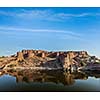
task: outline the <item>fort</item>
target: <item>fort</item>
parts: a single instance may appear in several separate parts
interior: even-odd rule
[[[40,69],[55,69],[72,70],[77,70],[81,68],[85,68],[87,65],[91,65],[91,64],[93,65],[94,63],[98,64],[100,63],[100,59],[96,58],[95,56],[91,56],[85,51],[66,51],[62,52],[64,51],[53,52],[55,51],[51,52],[53,51],[50,52],[42,50],[23,50],[18,52],[14,55],[13,55],[5,57],[0,57],[0,68],[6,68],[4,69],[9,68],[25,68],[29,67],[27,68]]]

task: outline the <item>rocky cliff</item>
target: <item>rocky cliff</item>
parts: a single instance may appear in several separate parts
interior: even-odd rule
[[[94,56],[90,56],[86,51],[75,51],[61,52],[63,51],[59,52],[51,52],[40,50],[23,50],[19,52],[17,52],[17,54],[9,56],[10,57],[0,57],[0,67],[3,68],[25,68],[42,69],[68,69],[68,70],[72,68],[75,69],[87,66],[88,64],[99,63],[100,61],[99,59]]]

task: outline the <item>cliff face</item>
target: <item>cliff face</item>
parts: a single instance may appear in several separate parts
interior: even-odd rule
[[[49,52],[41,50],[23,50],[19,52],[16,53],[18,54],[8,57],[4,57],[2,58],[1,56],[0,61],[0,65],[2,69],[3,67],[6,68],[21,67],[29,67],[27,68],[31,67],[35,69],[49,69],[47,68],[54,69],[71,69],[69,68],[73,66],[76,67],[74,66],[78,67],[82,67],[88,65],[90,63],[100,62],[99,58],[98,60],[95,56],[89,56],[87,52],[85,51],[79,51],[75,52],[77,51],[60,52]]]
[[[78,52],[70,51],[71,52],[62,53],[61,56],[60,54],[58,58],[61,63],[63,66],[63,68],[67,68],[73,66],[77,66],[79,67],[84,66],[80,64],[82,63],[86,64],[85,63],[87,64],[87,61],[85,62],[86,59],[90,57],[89,56],[87,52],[86,51],[82,51]]]

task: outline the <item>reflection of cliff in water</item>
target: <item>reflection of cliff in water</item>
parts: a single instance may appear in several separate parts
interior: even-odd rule
[[[89,76],[97,78],[100,78],[100,71],[85,71],[85,75],[86,74]]]
[[[12,76],[16,77],[16,81],[17,83],[22,82],[28,82],[26,83],[37,82],[42,83],[46,82],[58,84],[61,83],[64,85],[72,85],[76,82],[74,81],[78,79],[84,80],[88,79],[88,77],[89,73],[78,72],[74,72],[72,73],[68,72],[64,73],[64,72],[60,70],[57,70],[53,71],[55,70],[47,71],[41,71],[27,70],[20,70],[8,69],[10,70],[3,71],[2,70],[1,75],[8,74]],[[100,73],[99,75],[95,75],[99,77],[100,77]]]

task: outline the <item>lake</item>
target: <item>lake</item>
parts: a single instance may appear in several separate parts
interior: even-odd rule
[[[26,71],[25,69],[23,70],[17,69],[19,70],[12,69],[8,69],[10,70],[1,71],[0,74],[0,91],[20,91],[18,92],[23,91],[27,92],[28,91],[32,91],[37,92],[42,91],[49,92],[47,91],[53,92],[58,91],[75,92],[79,91],[82,92],[86,92],[90,91],[91,92],[100,91],[100,72],[68,72],[64,72],[60,70],[41,71],[36,71],[28,69]]]

